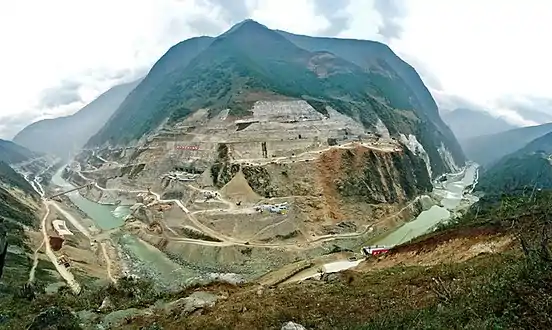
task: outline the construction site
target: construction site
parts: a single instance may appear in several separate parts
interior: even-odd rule
[[[430,179],[417,177],[417,168],[425,166],[421,157],[417,157],[400,142],[391,137],[381,122],[370,132],[354,120],[330,108],[323,115],[304,101],[290,100],[268,100],[256,102],[248,118],[232,118],[225,110],[213,116],[208,109],[199,110],[181,122],[163,127],[133,147],[83,151],[60,174],[70,185],[62,189],[54,187],[49,199],[81,198],[79,207],[108,207],[125,210],[125,215],[119,219],[113,217],[108,224],[94,223],[98,233],[115,230],[133,235],[146,244],[170,257],[177,264],[183,262],[189,267],[216,273],[236,273],[252,279],[300,260],[313,260],[333,251],[348,250],[361,257],[361,247],[371,239],[390,231],[416,216],[422,210],[417,197],[431,189]],[[52,233],[64,240],[73,239],[79,235],[56,219],[52,224]],[[95,206],[83,205],[91,201]]]

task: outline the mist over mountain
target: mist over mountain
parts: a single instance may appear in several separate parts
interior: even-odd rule
[[[514,152],[523,147],[533,140],[552,131],[552,123],[540,125],[518,128],[500,133],[480,136],[464,140],[462,142],[463,149],[467,157],[485,167],[490,165],[505,156]]]
[[[42,120],[34,123],[26,127],[15,136],[13,141],[31,150],[44,153],[55,155],[66,160],[73,153],[77,152],[86,142],[95,133],[103,126],[131,91],[139,84],[141,80],[131,82],[113,87],[74,114],[69,116]]]
[[[443,121],[450,127],[461,144],[463,140],[473,138],[477,136],[494,134],[517,128],[517,126],[510,124],[504,119],[495,117],[487,112],[465,108],[458,108],[452,111],[443,113],[442,116]]]
[[[513,152],[508,154],[488,167],[483,173],[476,189],[495,195],[529,192],[539,189],[552,189],[552,131],[531,141],[521,148]]]

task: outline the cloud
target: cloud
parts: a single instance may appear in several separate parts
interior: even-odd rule
[[[374,7],[380,14],[382,18],[382,23],[378,29],[378,33],[382,36],[387,40],[396,39],[400,38],[403,31],[403,28],[400,22],[400,20],[406,16],[406,10],[404,5],[404,1],[400,0],[374,0]]]
[[[494,117],[503,119],[512,125],[521,126],[528,126],[537,125],[546,122],[546,115],[542,113],[534,112],[532,116],[528,116],[531,110],[522,110],[513,103],[496,101],[491,103],[485,104],[470,100],[466,97],[431,88],[430,91],[437,103],[441,112],[446,112],[461,108],[485,112]],[[552,119],[552,116],[547,117]]]
[[[48,88],[43,90],[40,97],[39,104],[40,107],[52,108],[73,103],[82,101],[81,97],[79,93],[79,89],[81,88],[82,84],[76,81],[65,80],[60,82],[58,86]]]
[[[510,109],[518,114],[526,120],[538,123],[540,124],[552,122],[552,99],[539,97],[519,95],[506,95],[496,99],[495,104],[497,107]]]
[[[249,17],[250,13],[246,0],[234,0],[230,1],[226,0],[202,0],[204,6],[215,6],[220,10],[222,18],[226,23],[233,24],[237,23]]]
[[[329,36],[337,36],[342,32],[348,29],[350,25],[351,17],[344,9],[351,4],[349,0],[336,1],[334,0],[314,0],[314,5],[315,13],[324,17],[328,21],[328,26],[319,32],[320,35]]]
[[[203,17],[191,17],[187,22],[192,29],[197,32],[201,35],[214,36],[219,35],[222,29],[221,26],[211,19],[207,19]]]
[[[552,2],[539,0],[514,1],[494,0],[479,1],[361,0],[326,1],[322,0],[112,0],[81,1],[63,0],[20,0],[16,1],[0,1],[0,39],[6,51],[0,52],[0,90],[4,91],[0,100],[0,138],[10,138],[16,127],[43,118],[72,113],[114,85],[137,77],[145,72],[174,44],[197,35],[218,35],[233,24],[250,17],[269,27],[300,34],[333,36],[384,41],[418,71],[441,107],[476,106],[496,114],[506,114],[510,119],[523,123],[546,120],[541,114],[552,114],[552,108],[548,98],[552,93],[550,61],[552,50],[545,41],[546,24],[552,19]]]
[[[24,127],[30,123],[36,118],[41,115],[36,113],[32,111],[22,111],[14,115],[2,118],[0,121],[0,132],[3,136],[8,137],[12,137],[17,133]]]
[[[432,72],[428,65],[423,62],[411,54],[399,53],[400,57],[415,69],[416,71],[421,77],[426,86],[438,90],[442,90],[443,88],[442,84],[438,77]]]

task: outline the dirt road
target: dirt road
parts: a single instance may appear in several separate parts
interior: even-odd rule
[[[111,259],[110,259],[105,246],[105,242],[101,242],[100,245],[102,252],[104,258],[106,262],[106,269],[108,277],[113,283],[116,283],[117,282],[115,278],[112,276],[112,272],[111,270],[112,266]]]
[[[340,239],[357,238],[365,235],[370,231],[372,227],[382,222],[395,217],[418,201],[420,197],[416,198],[397,212],[379,221],[371,226],[367,226],[363,231],[354,233],[335,234],[331,235],[317,236],[307,241],[305,245],[300,246],[294,243],[281,244],[265,243],[255,243],[237,239],[224,235],[205,225],[195,218],[194,214],[188,210],[182,201],[174,199],[166,200],[161,199],[161,194],[152,191],[148,191],[157,198],[156,199],[157,203],[172,203],[178,206],[187,216],[190,221],[200,230],[212,237],[217,238],[221,242],[213,242],[195,239],[170,237],[167,237],[168,240],[207,246],[231,246],[233,245],[255,247],[274,248],[281,248],[304,249],[310,248],[310,244],[332,241]],[[104,191],[118,191],[132,193],[146,193],[147,191],[143,190],[132,191],[120,189],[108,189],[100,187],[96,185],[97,188]],[[188,185],[192,189],[202,192],[205,190]],[[228,205],[230,202],[219,197],[217,199]],[[232,209],[229,209],[230,213],[234,211],[235,206],[232,203]],[[337,148],[351,148],[345,145]],[[79,172],[83,179],[88,179]]]
[[[45,250],[46,254],[58,272],[67,283],[72,290],[76,294],[80,294],[81,288],[79,284],[75,279],[72,273],[71,273],[62,265],[58,264],[57,258],[53,252],[50,245],[46,228],[47,217],[48,218],[50,214],[50,210],[49,206],[47,202],[43,200],[43,204],[45,205],[46,209],[46,213],[42,219],[41,224],[41,230],[45,246]]]

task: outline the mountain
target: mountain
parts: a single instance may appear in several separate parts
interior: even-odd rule
[[[482,174],[476,189],[494,195],[507,194],[536,189],[552,189],[552,131],[532,141],[522,148],[504,157],[492,165],[486,170]]]
[[[518,106],[514,108],[515,111],[520,114],[523,118],[527,120],[532,121],[538,124],[543,124],[552,122],[552,115],[548,114],[549,113],[539,111],[535,109],[532,109],[528,107],[522,107]]]
[[[10,141],[2,140],[0,138],[0,162],[4,162],[9,164],[13,164],[18,163],[29,160],[29,159],[37,156],[35,153],[17,144]]]
[[[103,143],[103,139],[112,140],[111,135],[119,139],[129,135],[133,138],[138,138],[160,124],[165,114],[170,115],[169,110],[164,113],[155,113],[155,110],[164,109],[168,100],[163,98],[165,92],[177,84],[181,76],[181,72],[201,52],[211,44],[213,38],[205,37],[198,37],[181,42],[173,47],[157,61],[148,74],[136,88],[121,105],[112,118],[90,141],[88,145],[95,145],[97,141]],[[124,124],[119,129],[115,129],[118,124]]]
[[[495,134],[480,136],[465,140],[461,143],[467,158],[474,161],[483,166],[488,166],[505,156],[514,152],[523,147],[533,140],[546,134],[552,131],[552,123],[540,125],[519,128]]]
[[[517,128],[517,127],[500,118],[495,117],[484,111],[463,108],[459,108],[452,111],[442,114],[442,119],[451,129],[460,143],[464,140],[484,135],[495,134]]]
[[[0,186],[5,185],[21,189],[23,191],[30,194],[35,194],[35,192],[31,185],[19,174],[14,170],[6,163],[0,160]]]
[[[25,148],[10,141],[0,140],[0,186],[6,185],[18,188],[27,193],[35,194],[34,190],[28,182],[9,165],[13,165],[29,161],[40,156],[40,155]]]
[[[54,155],[65,159],[70,154],[80,149],[92,135],[96,133],[105,123],[132,90],[138,85],[141,79],[130,83],[115,86],[104,93],[73,115],[59,118],[42,120],[34,123],[26,127],[15,136],[13,141],[31,150]]]
[[[426,152],[435,175],[451,170],[451,158],[459,165],[464,163],[464,157],[460,147],[449,128],[444,124],[439,116],[436,104],[414,69],[397,57],[387,46],[370,41],[315,38],[271,30],[255,21],[248,20],[238,24],[216,38],[196,38],[185,41],[171,48],[155,65],[140,85],[134,90],[100,131],[88,141],[87,147],[133,144],[164,124],[173,124],[202,108],[207,108],[212,116],[225,109],[230,109],[229,115],[235,118],[250,116],[252,105],[270,95],[306,101],[322,113],[327,113],[328,106],[362,123],[366,129],[374,131],[383,124],[392,136],[398,137],[402,134],[420,144]]]

